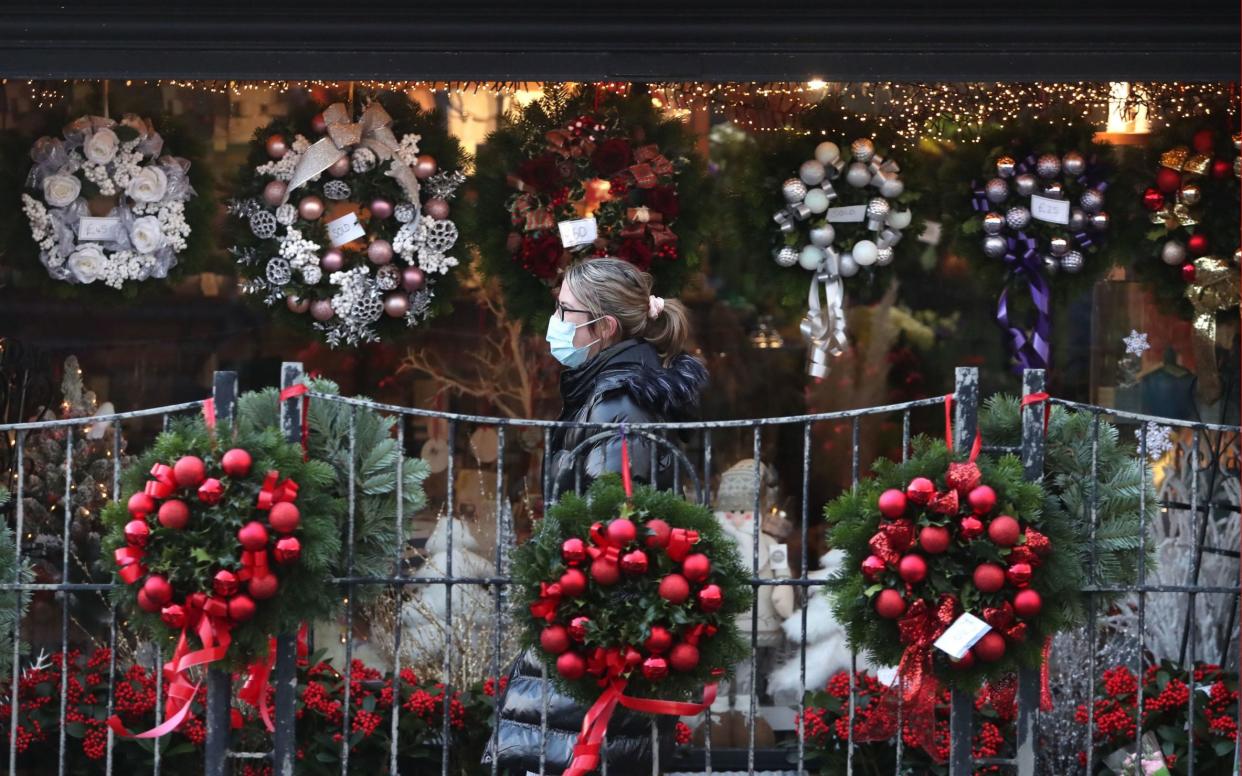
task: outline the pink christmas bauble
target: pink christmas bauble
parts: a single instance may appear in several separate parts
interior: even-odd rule
[[[408,292],[412,293],[419,290],[424,286],[426,278],[423,270],[417,267],[405,267],[402,271],[402,287]]]
[[[450,210],[449,204],[445,199],[433,197],[428,199],[424,204],[423,211],[428,215],[437,220],[443,220],[448,218]]]
[[[387,316],[394,318],[401,318],[405,316],[409,309],[409,296],[403,291],[389,291],[384,295],[383,300],[384,311]]]
[[[320,260],[320,266],[323,272],[330,273],[340,271],[345,266],[345,258],[343,252],[336,248],[331,248],[324,253]]]
[[[279,180],[274,180],[267,183],[264,188],[263,195],[263,199],[266,204],[271,207],[277,207],[284,202],[287,189],[287,182]]]
[[[340,178],[346,176],[351,171],[351,164],[348,155],[344,155],[329,166],[327,171],[329,175],[336,178]]]
[[[386,240],[378,239],[371,242],[367,248],[367,255],[370,262],[378,266],[386,265],[392,261],[394,255],[392,245]]]
[[[324,202],[317,196],[312,195],[303,198],[299,203],[298,208],[299,214],[303,220],[314,221],[319,219],[324,214]]]
[[[268,137],[265,144],[267,152],[272,159],[277,160],[281,159],[288,153],[289,149],[288,144],[283,136],[278,134],[275,134]]]
[[[437,162],[433,156],[424,154],[418,157],[414,166],[415,175],[418,179],[423,180],[429,178],[437,172]]]
[[[311,302],[310,313],[315,320],[323,322],[332,318],[335,313],[330,300],[322,299]]]
[[[383,198],[376,198],[370,204],[369,209],[373,218],[383,220],[392,216],[394,211],[394,207],[391,201]]]
[[[289,311],[296,314],[305,314],[309,309],[310,304],[308,299],[294,294],[290,294],[286,296],[286,304]]]

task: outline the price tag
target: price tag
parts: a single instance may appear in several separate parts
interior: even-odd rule
[[[94,217],[84,216],[79,219],[78,230],[78,238],[82,241],[110,241],[115,240],[120,224],[119,218],[113,217]]]
[[[935,647],[945,652],[955,659],[961,659],[971,647],[979,641],[991,628],[986,622],[968,613],[963,613],[934,643]]]
[[[845,206],[828,208],[826,216],[828,221],[837,223],[860,222],[864,222],[866,215],[866,205],[858,205],[854,206]]]
[[[1038,195],[1032,195],[1030,208],[1032,217],[1045,222],[1059,224],[1068,224],[1070,215],[1070,202],[1066,200],[1061,200],[1049,198]]]
[[[939,244],[942,234],[942,226],[940,222],[929,220],[924,221],[924,227],[922,232],[917,239],[920,242],[931,245],[935,245]]]
[[[788,544],[780,543],[771,546],[769,554],[769,564],[773,572],[783,572],[787,573],[789,571],[788,558]]]
[[[338,247],[354,240],[365,236],[365,231],[358,222],[356,213],[351,212],[327,223],[327,230],[330,241],[334,247]]]
[[[597,224],[595,218],[586,218],[574,220],[562,221],[558,223],[562,245],[568,248],[593,242],[597,237]]]

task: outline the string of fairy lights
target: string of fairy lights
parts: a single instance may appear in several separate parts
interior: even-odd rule
[[[845,109],[893,129],[897,136],[911,143],[920,139],[943,140],[950,136],[969,141],[988,125],[1006,123],[1020,116],[1055,120],[1071,110],[1093,121],[1116,115],[1132,118],[1139,114],[1151,127],[1220,110],[1238,116],[1238,84],[1234,82],[1022,82],[832,82],[814,79],[804,82],[656,82],[641,84],[622,82],[591,82],[577,86],[624,93],[640,88],[650,95],[655,105],[676,114],[705,111],[752,131],[773,131],[812,134],[801,122],[805,113],[823,100],[835,100]],[[541,81],[314,80],[112,80],[111,88],[161,87],[235,97],[260,91],[280,94],[296,91],[338,93],[349,90],[362,94],[386,90],[415,91],[449,95],[480,94],[528,100],[542,93]],[[40,110],[63,102],[74,84],[96,84],[100,81],[32,81],[25,81],[31,105]]]

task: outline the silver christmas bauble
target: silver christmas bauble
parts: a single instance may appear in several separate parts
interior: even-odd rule
[[[1182,186],[1179,192],[1178,197],[1181,202],[1188,206],[1193,206],[1198,204],[1201,200],[1201,189],[1197,184],[1192,183]]]
[[[1092,215],[1089,222],[1091,228],[1097,231],[1106,231],[1110,222],[1110,218],[1107,212],[1101,211]]]
[[[1103,192],[1097,189],[1088,189],[1082,193],[1080,200],[1080,204],[1087,213],[1097,213],[1103,206],[1105,201]]]
[[[290,226],[297,220],[298,216],[297,208],[291,204],[286,203],[278,207],[275,212],[275,217],[278,223],[283,226]]]
[[[892,263],[894,259],[894,250],[890,247],[879,247],[877,251],[876,260],[875,262],[877,266],[886,266]]]
[[[803,247],[799,255],[798,262],[803,268],[809,271],[815,271],[823,263],[825,256],[824,251],[818,247],[813,245],[808,245]]]
[[[1028,173],[1024,173],[1015,177],[1014,181],[1015,189],[1020,196],[1028,197],[1035,193],[1037,186],[1036,177]]]
[[[850,165],[846,174],[846,182],[851,186],[858,188],[862,188],[868,185],[872,176],[866,164],[856,161]]]
[[[840,276],[846,278],[855,276],[859,271],[859,266],[851,254],[847,252],[842,254],[839,258],[838,267]]]
[[[1012,229],[1018,230],[1026,228],[1031,223],[1031,213],[1029,209],[1023,206],[1018,206],[1009,209],[1006,213],[1005,220],[1007,225]]]
[[[1036,160],[1036,171],[1039,176],[1046,179],[1050,179],[1055,177],[1061,173],[1061,162],[1060,158],[1053,154],[1043,154]]]
[[[1051,276],[1056,274],[1060,268],[1058,259],[1049,255],[1044,255],[1042,258],[1042,265],[1044,270],[1047,275]]]
[[[835,238],[835,228],[829,223],[822,224],[824,225],[812,227],[809,232],[809,237],[812,243],[817,246],[822,248],[830,246]]]
[[[1005,155],[996,160],[996,174],[1003,178],[1009,178],[1013,176],[1015,172],[1016,164],[1015,160],[1010,156]]]
[[[1084,265],[1084,257],[1082,253],[1078,251],[1069,251],[1060,261],[1061,269],[1068,273],[1076,273],[1081,271]]]
[[[997,212],[988,212],[983,216],[982,223],[983,232],[988,235],[999,235],[1005,224],[1005,217]]]
[[[891,211],[891,207],[889,203],[886,199],[879,197],[875,197],[868,201],[865,212],[868,219],[877,219],[881,220],[886,219]]]
[[[985,186],[985,195],[988,201],[994,204],[999,204],[1005,201],[1008,197],[1009,191],[1007,182],[1001,178],[993,178],[988,181]]]
[[[782,185],[782,194],[786,202],[790,204],[794,204],[803,201],[807,192],[807,186],[800,179],[794,178],[789,178]]]
[[[991,235],[984,238],[983,245],[983,250],[985,255],[990,258],[1001,258],[1007,253],[1007,241],[1003,237]]]
[[[829,141],[823,141],[816,146],[814,154],[816,160],[823,165],[834,165],[840,158],[840,150],[836,143]]]
[[[1071,209],[1068,226],[1071,231],[1077,232],[1082,230],[1086,227],[1087,219],[1085,212],[1080,208],[1075,207]]]
[[[394,263],[378,267],[375,278],[377,287],[384,291],[395,289],[401,282],[401,271]]]
[[[1166,264],[1172,266],[1180,266],[1186,261],[1186,250],[1184,245],[1178,241],[1174,240],[1169,240],[1162,246],[1160,256],[1161,260]]]
[[[1079,153],[1075,151],[1070,151],[1063,156],[1062,161],[1062,169],[1068,175],[1076,177],[1082,175],[1085,170],[1086,162],[1083,156]]]
[[[1046,197],[1059,200],[1064,198],[1064,190],[1060,181],[1049,181],[1044,187],[1042,194]]]
[[[883,182],[879,188],[880,194],[884,197],[891,199],[898,197],[904,192],[904,183],[898,178],[893,178]]]
[[[854,140],[851,144],[851,154],[855,160],[865,163],[871,161],[875,153],[875,149],[873,141],[867,138],[861,138]]]
[[[777,264],[782,267],[791,267],[798,263],[799,253],[794,247],[786,246],[780,249],[775,253],[774,257]]]
[[[1070,244],[1068,238],[1060,235],[1056,235],[1049,239],[1049,250],[1052,255],[1058,257],[1064,256],[1070,249]]]
[[[817,186],[825,179],[825,165],[816,160],[809,160],[801,164],[799,171],[799,177],[801,181],[809,186]]]

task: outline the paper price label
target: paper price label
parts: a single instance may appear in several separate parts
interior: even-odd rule
[[[942,236],[942,227],[941,223],[936,221],[926,220],[924,226],[922,233],[916,238],[920,242],[931,245],[938,245]]]
[[[597,224],[595,218],[586,218],[574,220],[562,221],[558,223],[562,245],[566,248],[591,243],[597,238]]]
[[[826,216],[828,221],[838,223],[863,222],[866,217],[866,205],[857,205],[855,206],[845,206],[828,208]]]
[[[789,572],[788,557],[788,548],[787,544],[772,544],[769,555],[769,564],[773,572]]]
[[[1070,202],[1066,200],[1061,200],[1049,198],[1038,195],[1031,195],[1031,217],[1045,222],[1065,225],[1069,223],[1070,211]]]
[[[79,241],[113,241],[121,224],[118,217],[93,217],[85,216],[79,219],[78,232]]]
[[[355,213],[351,212],[327,223],[328,236],[333,246],[338,247],[354,240],[365,236],[365,231],[359,223]]]
[[[979,641],[991,628],[986,622],[968,613],[963,613],[934,643],[935,647],[945,652],[954,659],[961,659],[971,647]]]

